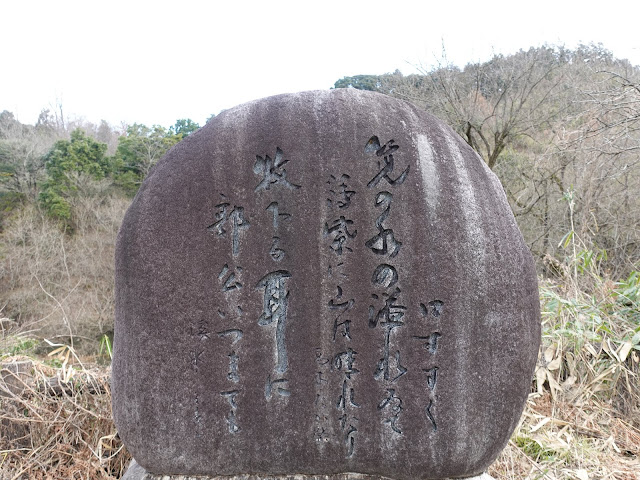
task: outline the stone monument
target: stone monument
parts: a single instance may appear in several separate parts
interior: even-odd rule
[[[441,479],[479,476],[495,460],[518,422],[528,394],[540,341],[539,300],[534,262],[515,223],[500,182],[473,150],[444,123],[410,104],[378,93],[342,89],[281,95],[244,104],[223,113],[169,151],[148,176],[127,213],[118,237],[116,260],[116,316],[113,368],[113,414],[122,440],[138,463],[136,478],[162,478],[151,475],[234,476],[241,478],[344,478]]]

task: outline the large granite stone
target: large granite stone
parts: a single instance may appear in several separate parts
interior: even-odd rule
[[[113,368],[113,414],[122,439],[139,464],[151,473],[194,475],[330,475],[353,472],[403,480],[468,477],[481,474],[502,450],[518,420],[528,393],[540,339],[538,292],[533,260],[522,240],[498,179],[462,139],[436,118],[405,102],[375,93],[344,89],[277,96],[245,104],[225,112],[172,149],[147,177],[125,218],[118,239],[116,258],[116,321]]]

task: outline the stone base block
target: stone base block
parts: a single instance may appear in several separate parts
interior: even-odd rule
[[[315,475],[311,476],[309,475],[265,476],[249,475],[227,476],[222,477],[218,476],[193,476],[171,475],[157,475],[149,473],[133,459],[130,465],[122,480],[392,480],[384,477],[352,473],[322,476]],[[485,473],[478,476],[464,478],[464,480],[495,480],[489,475]]]

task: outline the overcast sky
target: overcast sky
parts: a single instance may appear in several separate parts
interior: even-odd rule
[[[101,121],[171,125],[179,118],[190,118],[202,125],[209,115],[246,101],[280,93],[329,88],[341,77],[359,74],[381,74],[398,69],[408,75],[419,64],[427,67],[440,57],[443,43],[449,60],[457,64],[489,59],[494,52],[506,54],[546,43],[574,47],[579,43],[601,43],[616,55],[640,66],[640,0],[598,2],[561,0],[524,2],[506,1],[347,1],[276,1],[136,1],[56,1],[0,0],[0,39],[2,47],[0,75],[0,110],[10,110],[24,123],[35,123],[40,110],[61,104],[66,115]]]

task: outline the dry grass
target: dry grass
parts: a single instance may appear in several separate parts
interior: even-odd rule
[[[590,479],[640,480],[640,431],[618,416],[612,406],[594,400],[580,408],[570,402],[553,398],[549,392],[542,394],[532,394],[520,422],[507,447],[488,471],[498,480],[583,480]]]
[[[21,333],[29,336],[62,340],[71,344],[82,353],[95,351],[102,335],[111,333],[113,326],[113,308],[114,248],[116,234],[129,201],[115,196],[90,195],[76,199],[74,207],[76,231],[73,235],[64,232],[33,205],[27,206],[15,214],[5,226],[0,247],[0,316],[11,320]]]
[[[0,383],[0,480],[101,479],[116,479],[120,477],[130,458],[117,436],[111,413],[111,400],[108,368],[84,368],[77,359],[70,359],[71,350],[65,348],[60,354],[67,359],[57,368],[27,357],[10,357],[2,360],[4,367],[13,362],[26,362],[29,366],[23,374],[16,374],[3,367]]]
[[[507,447],[489,471],[496,479],[557,480],[640,480],[640,297],[640,275],[635,271],[625,281],[615,282],[594,274],[592,264],[585,263],[584,256],[571,265],[574,275],[568,274],[558,281],[542,281],[541,288],[543,339],[534,384],[535,393],[531,394],[520,423]]]
[[[5,222],[0,247],[0,362],[7,363],[21,353],[28,353],[33,359],[29,375],[17,380],[4,368],[0,385],[0,480],[19,479],[108,479],[120,477],[129,455],[119,442],[111,417],[108,368],[85,368],[74,354],[94,354],[100,350],[100,340],[108,337],[113,327],[113,292],[115,236],[130,200],[109,194],[107,183],[86,182],[83,193],[73,199],[73,234],[64,231],[32,205],[26,205]],[[71,387],[55,392],[43,388],[47,379],[65,378]],[[43,337],[71,346],[50,357]],[[24,388],[8,392],[6,382],[19,381]],[[46,361],[35,360],[44,356]]]
[[[70,348],[55,347],[55,354],[45,363],[26,356],[5,357],[2,362],[28,361],[32,364],[26,374],[14,375],[4,368],[0,385],[0,474],[0,480],[53,479],[116,479],[121,477],[130,458],[118,437],[111,417],[108,367],[90,368],[83,366]],[[498,480],[640,480],[640,431],[613,406],[613,401],[602,401],[592,397],[585,403],[568,400],[566,395],[558,393],[554,396],[547,390],[531,395],[520,423],[507,447],[488,472]]]
[[[543,338],[536,375],[537,390],[540,395],[547,390],[554,400],[572,405],[577,408],[587,408],[591,405],[606,405],[617,417],[624,418],[635,428],[640,428],[640,272],[633,272],[626,281],[618,282],[598,279],[589,286],[588,293],[584,290],[567,292],[567,286],[547,282],[543,283],[541,290],[543,306],[542,314]]]

